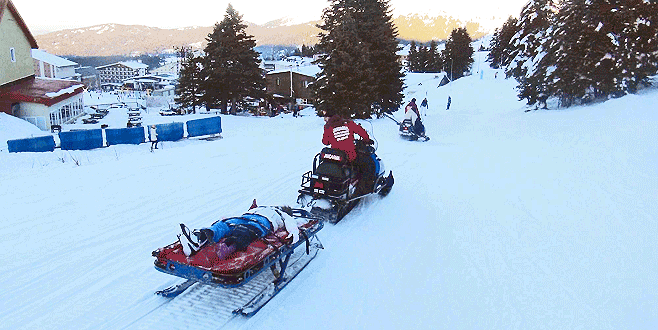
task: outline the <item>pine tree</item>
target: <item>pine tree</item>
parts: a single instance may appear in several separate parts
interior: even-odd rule
[[[364,107],[362,94],[366,93],[362,89],[366,88],[369,83],[364,71],[367,67],[367,52],[364,45],[352,42],[358,38],[356,23],[350,12],[346,12],[330,30],[331,44],[332,50],[321,41],[317,46],[325,51],[321,58],[320,65],[322,71],[314,85],[316,95],[315,106],[319,115],[329,116],[338,114],[346,118],[350,118]]]
[[[246,26],[242,21],[242,16],[229,4],[223,21],[215,25],[212,33],[208,35],[205,49],[204,72],[205,82],[203,86],[208,106],[220,106],[223,113],[227,113],[228,102],[234,105],[231,109],[235,109],[236,102],[242,102],[245,96],[260,98],[264,95],[265,82],[259,66],[259,55],[254,49],[256,43],[252,36],[246,34]]]
[[[360,21],[363,25],[364,39],[369,41],[370,65],[371,74],[375,83],[374,93],[367,98],[372,106],[359,117],[363,118],[371,117],[373,111],[377,116],[397,110],[402,103],[404,86],[401,62],[397,53],[400,48],[397,39],[398,34],[397,29],[394,25],[390,7],[388,0],[370,0],[365,2],[364,11]]]
[[[508,57],[511,61],[506,70],[507,77],[513,76],[519,83],[517,87],[519,99],[527,99],[528,105],[539,104],[546,108],[546,102],[549,96],[548,88],[547,73],[553,64],[553,52],[550,47],[559,45],[550,44],[553,28],[553,20],[557,9],[555,0],[530,0],[522,10],[515,28],[516,32],[509,43]]]
[[[457,79],[464,76],[470,69],[472,64],[474,61],[472,57],[474,51],[471,44],[472,40],[465,28],[457,28],[452,31],[450,36],[446,43],[446,47],[443,52],[444,63],[447,68],[445,71],[451,76],[451,79]]]
[[[319,115],[339,113],[345,117],[368,118],[374,113],[378,115],[399,108],[402,101],[403,76],[397,54],[398,46],[396,39],[397,32],[393,25],[388,2],[384,0],[334,0],[329,8],[325,9],[323,16],[323,23],[317,26],[322,30],[317,48],[323,54],[317,62],[322,70],[314,86],[316,96],[315,105]]]
[[[507,66],[511,62],[510,49],[510,41],[517,32],[517,19],[510,17],[503,25],[500,30],[496,29],[494,34],[490,51],[487,60],[493,68],[498,68]]]
[[[202,72],[202,58],[194,56],[191,50],[188,47],[181,52],[184,56],[181,69],[179,74],[178,83],[175,90],[175,101],[184,108],[191,108],[195,111],[197,106],[202,106],[204,102],[204,98],[202,86],[203,81]]]
[[[410,49],[408,57],[408,70],[411,72],[419,72],[420,68],[418,52],[418,50],[416,42],[412,40],[410,44]]]
[[[560,105],[565,107],[635,92],[639,86],[648,83],[648,77],[656,73],[658,66],[658,26],[652,23],[658,14],[658,5],[648,0],[563,0],[558,11],[554,8],[555,0],[532,0],[524,7],[519,23],[519,31],[512,41],[515,59],[506,72],[515,76],[519,82],[519,98],[528,100],[528,104],[543,103],[550,97],[558,98]]]
[[[655,22],[658,17],[658,2],[645,0],[629,0],[623,1],[607,0],[600,4],[598,12],[600,19],[597,28],[600,33],[607,36],[611,44],[611,56],[605,56],[601,62],[610,59],[615,67],[616,76],[611,82],[610,80],[596,87],[607,92],[616,97],[624,93],[635,93],[639,86],[648,84],[648,77],[655,74],[658,69],[658,26]]]
[[[430,44],[428,52],[430,56],[430,59],[428,67],[428,72],[433,72],[435,73],[440,72],[443,65],[443,63],[440,52],[437,50],[438,46],[436,41],[432,40]]]
[[[431,58],[427,47],[423,45],[419,47],[418,54],[419,69],[418,72],[420,72],[424,73],[428,72],[429,63]]]

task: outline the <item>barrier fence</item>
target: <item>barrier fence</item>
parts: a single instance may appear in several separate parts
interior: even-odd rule
[[[221,117],[211,117],[211,118],[191,120],[187,122],[187,129],[189,137],[193,137],[206,135],[213,134],[217,134],[222,132],[221,125]]]
[[[110,129],[111,128],[62,132],[58,133],[61,150],[87,150],[104,147],[104,134],[107,146],[121,144],[140,144],[146,142],[146,136],[150,137],[150,126],[141,127]],[[207,135],[218,134],[222,132],[220,116],[200,119],[191,120],[183,123],[178,122],[155,125],[158,141],[179,141],[185,137],[185,126],[187,126],[187,137],[195,137]],[[54,136],[49,135],[40,137],[10,140],[7,141],[9,152],[42,152],[53,151],[56,147]]]
[[[110,129],[105,129],[106,139],[108,146],[112,145],[125,144],[139,144],[145,142],[145,135],[144,128],[140,127],[134,127],[130,128]]]
[[[92,130],[87,130],[63,132],[58,133],[60,140],[60,148],[63,150],[88,150],[103,147],[103,142],[102,129],[94,129]]]
[[[32,138],[9,140],[7,142],[9,152],[41,152],[54,151],[55,147],[55,143],[54,138],[51,134],[47,136],[37,137]]]

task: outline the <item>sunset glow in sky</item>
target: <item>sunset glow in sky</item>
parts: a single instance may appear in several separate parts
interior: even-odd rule
[[[85,27],[108,23],[132,25],[142,25],[163,28],[176,28],[194,26],[211,26],[223,19],[229,1],[225,0],[212,1],[202,0],[173,1],[165,0],[159,2],[118,0],[109,3],[92,1],[74,0],[63,2],[47,0],[13,0],[14,4],[34,35],[68,28]],[[480,0],[453,1],[399,0],[390,0],[394,17],[403,14],[414,13],[433,14],[446,13],[457,18],[506,19],[509,15],[518,16],[523,6],[529,0],[506,0],[502,1]],[[300,22],[305,22],[320,19],[323,9],[329,6],[331,2],[324,0],[313,0],[303,1],[301,6],[299,0],[282,0],[276,1],[252,0],[232,3],[234,8],[242,15],[244,21],[261,24],[283,17],[291,17]]]

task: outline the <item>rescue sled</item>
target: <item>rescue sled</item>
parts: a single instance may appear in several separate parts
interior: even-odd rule
[[[387,177],[383,161],[375,155],[374,147],[365,145],[361,140],[356,140],[357,152],[364,152],[370,154],[375,164],[376,177],[374,186],[369,189],[367,193],[358,193],[357,188],[360,179],[355,168],[348,160],[347,154],[342,150],[325,147],[314,158],[312,170],[303,174],[297,202],[300,207],[310,209],[310,213],[332,223],[337,223],[357,205],[361,199],[367,196],[377,194],[385,197],[390,191],[394,183],[394,179],[390,171]]]
[[[236,298],[242,300],[241,307],[235,309],[232,313],[248,316],[253,315],[270,300],[310,262],[323,247],[316,235],[323,226],[323,222],[319,219],[303,209],[293,209],[293,216],[309,220],[302,225],[298,241],[293,242],[293,237],[286,229],[280,229],[274,233],[254,241],[243,251],[236,251],[224,260],[213,259],[211,250],[223,241],[204,247],[191,257],[186,256],[179,241],[153,251],[152,255],[156,258],[154,265],[158,271],[186,279],[183,283],[168,288],[155,293],[167,297],[175,297],[196,283],[215,286],[220,290],[241,287],[252,281],[270,281],[269,285],[260,286],[266,288],[259,292],[251,292]]]

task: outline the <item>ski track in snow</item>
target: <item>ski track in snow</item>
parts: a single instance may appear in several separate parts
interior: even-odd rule
[[[0,275],[0,329],[177,329],[200,328],[244,329],[284,327],[294,329],[318,328],[389,329],[566,329],[653,329],[658,323],[658,256],[658,206],[655,145],[658,117],[645,109],[658,101],[657,91],[590,106],[554,111],[523,112],[523,104],[516,100],[513,81],[493,78],[493,70],[486,69],[483,80],[471,75],[439,89],[432,75],[408,74],[405,100],[428,98],[430,107],[424,119],[431,141],[410,143],[399,138],[396,124],[386,118],[360,122],[377,139],[377,152],[396,179],[389,196],[366,198],[336,225],[327,224],[317,235],[326,248],[275,298],[252,318],[212,317],[229,309],[212,287],[196,285],[174,300],[157,296],[153,292],[184,280],[155,271],[151,251],[175,241],[181,222],[194,229],[246,211],[253,198],[265,205],[295,205],[302,174],[312,168],[313,157],[321,150],[322,119],[313,116],[265,118],[222,116],[223,139],[165,142],[152,154],[147,144],[71,152],[0,154],[1,177],[0,206],[3,211]],[[447,95],[452,96],[452,109],[445,111]]]

